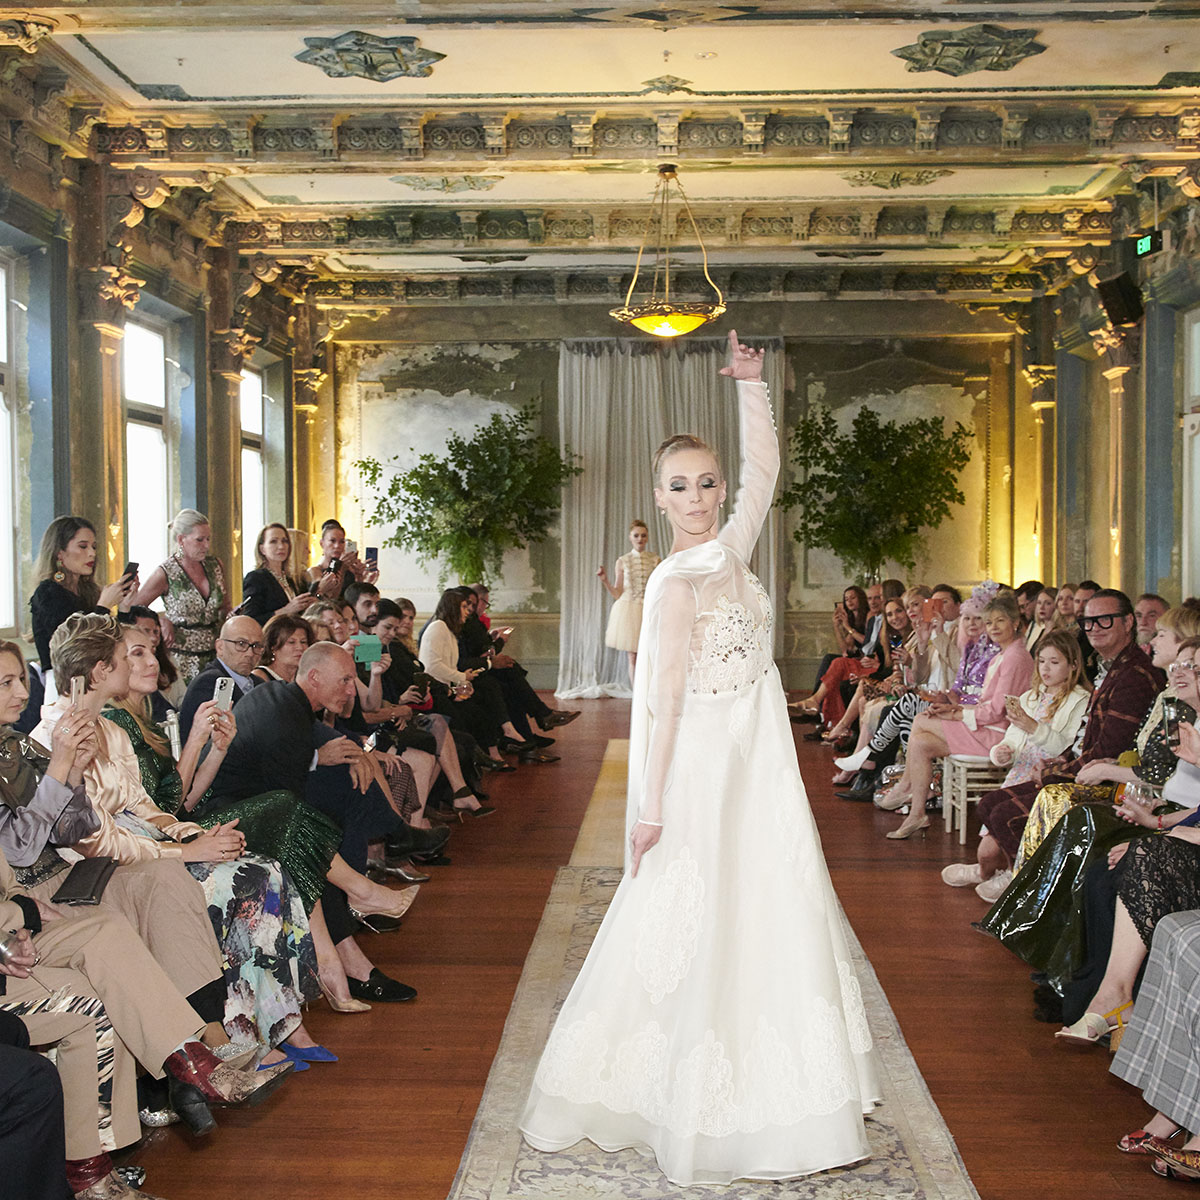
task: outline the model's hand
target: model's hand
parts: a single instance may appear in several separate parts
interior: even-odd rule
[[[729,332],[730,364],[720,369],[720,374],[742,381],[751,382],[760,382],[762,378],[762,365],[765,351],[752,349],[740,343],[735,330]]]
[[[606,567],[602,564],[596,571],[597,577],[606,582],[608,577]]]
[[[632,857],[631,870],[631,876],[636,877],[642,857],[659,842],[662,834],[662,826],[646,824],[640,821],[635,824],[631,836]]]

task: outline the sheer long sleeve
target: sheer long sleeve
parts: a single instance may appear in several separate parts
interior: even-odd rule
[[[697,611],[696,597],[692,584],[684,577],[669,577],[646,612],[645,619],[655,640],[656,650],[652,663],[645,664],[651,673],[647,682],[647,707],[649,718],[649,734],[639,817],[654,822],[663,822],[663,799],[669,786],[677,734],[686,692],[689,648]]]
[[[718,538],[744,561],[749,559],[770,509],[780,468],[779,445],[771,412],[766,383],[737,382],[742,453],[740,479],[731,514]]]

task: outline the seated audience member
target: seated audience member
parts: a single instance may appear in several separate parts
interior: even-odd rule
[[[94,577],[98,554],[95,528],[90,521],[78,516],[55,517],[43,535],[35,570],[40,581],[30,601],[32,632],[42,670],[51,670],[50,639],[55,631],[69,615],[76,612],[108,611],[115,605],[126,609],[138,585],[137,576],[124,577],[102,588]]]
[[[217,680],[226,677],[233,679],[232,703],[236,706],[258,681],[252,675],[264,648],[263,630],[257,621],[247,616],[232,616],[224,623],[215,642],[215,658],[193,678],[181,703],[179,719],[181,739],[187,740],[197,711],[201,704],[213,699]]]
[[[1110,860],[1117,896],[1111,943],[1104,975],[1081,1018],[1058,1032],[1055,1036],[1073,1044],[1093,1045],[1108,1033],[1117,1045],[1132,1003],[1135,985],[1157,923],[1170,914],[1200,908],[1200,803],[1200,732],[1187,722],[1181,724],[1180,762],[1177,771],[1186,781],[1194,810],[1160,836],[1145,837],[1112,852]],[[1191,659],[1189,675],[1197,666]]]
[[[62,1085],[54,1064],[41,1055],[30,1051],[28,1031],[16,1015],[0,1009],[0,1162],[4,1163],[7,1189],[22,1200],[72,1200],[73,1192],[67,1185]],[[3,976],[12,970],[0,963],[0,997],[4,989]]]
[[[1058,627],[1073,630],[1077,630],[1075,602],[1075,585],[1068,582],[1059,587],[1056,597],[1056,612],[1058,620]]]
[[[1121,1152],[1151,1156],[1151,1170],[1164,1177],[1194,1182],[1200,1178],[1200,1089],[1195,1082],[1200,1076],[1200,909],[1167,914],[1156,925],[1138,997],[1110,1068],[1113,1074],[1140,1090],[1153,1115],[1140,1128],[1122,1137],[1117,1144]]]
[[[988,756],[994,764],[1009,768],[1002,786],[1009,787],[1031,780],[1040,780],[1044,764],[1059,756],[1073,743],[1084,720],[1092,689],[1087,683],[1076,639],[1069,632],[1052,630],[1041,639],[1037,657],[1037,670],[1032,687],[1014,703],[1007,705],[1010,724],[1003,739],[991,748]],[[942,872],[943,881],[953,886],[976,886],[983,882],[978,863],[949,865]]]
[[[475,599],[473,611],[469,616],[460,635],[460,667],[464,667],[463,656],[468,658],[486,656],[488,650],[493,650],[492,669],[499,672],[501,678],[512,678],[514,691],[525,714],[532,717],[543,733],[570,723],[580,715],[579,710],[561,710],[549,708],[527,682],[527,671],[509,655],[503,654],[506,638],[493,631],[488,613],[490,606],[490,591],[484,583],[469,585]],[[531,734],[532,739],[544,747],[550,743]],[[480,635],[480,629],[491,642],[484,642]]]
[[[1023,639],[1034,621],[1037,595],[1043,590],[1043,585],[1040,581],[1030,580],[1023,583],[1014,589],[1021,617],[1020,628],[1020,633]]]
[[[54,847],[67,847],[94,832],[100,823],[84,788],[84,772],[97,748],[95,721],[79,706],[69,706],[48,739],[50,751],[10,728],[14,715],[21,712],[28,695],[21,652],[13,642],[0,644],[0,849],[12,866],[18,887],[39,902],[49,903],[71,869]],[[204,892],[178,861],[159,860],[119,866],[110,878],[98,906],[127,918],[181,994],[213,1025],[214,1042],[226,1040],[216,1036],[225,1005],[221,957],[208,916]],[[111,620],[98,614],[72,614],[61,628],[70,629],[77,624]]]
[[[465,758],[460,755],[446,718],[432,711],[432,696],[414,683],[415,667],[399,642],[401,632],[409,618],[391,600],[381,599],[378,604],[375,632],[379,636],[389,664],[381,679],[384,702],[399,709],[398,725],[389,732],[389,740],[402,755],[412,750],[423,750],[435,755],[452,793],[452,809],[459,814],[468,813],[481,817],[495,811],[494,807],[481,802],[476,790],[466,782],[463,766],[466,762],[473,779],[477,781],[472,756],[468,750]]]
[[[988,666],[977,705],[934,703],[915,718],[909,744],[905,773],[893,793],[907,796],[911,811],[900,826],[886,834],[890,838],[903,840],[930,823],[926,811],[934,759],[950,754],[985,755],[1003,738],[1010,721],[1007,698],[1026,692],[1032,673],[1032,660],[1019,634],[1020,613],[1011,590],[998,592],[983,611],[988,637],[1000,649]]]
[[[244,576],[242,587],[243,600],[236,611],[264,626],[277,613],[298,616],[312,601],[308,583],[289,576],[287,569],[292,553],[291,539],[286,526],[273,522],[261,530],[255,547],[256,568]],[[324,588],[324,595],[336,591],[336,581],[325,576],[315,585],[319,593]]]
[[[511,722],[499,685],[481,668],[461,670],[458,665],[459,654],[458,635],[471,605],[461,589],[453,588],[443,592],[433,617],[423,631],[420,641],[420,659],[429,675],[452,690],[463,694],[466,699],[473,700],[484,717],[482,725],[471,731],[489,756],[489,769],[512,770],[500,757],[499,748],[512,753],[533,753],[538,747],[522,740]]]
[[[1031,654],[1035,654],[1039,640],[1047,631],[1058,627],[1056,620],[1056,594],[1052,589],[1043,588],[1035,599],[1032,619],[1025,634],[1025,643]]]
[[[1082,581],[1075,589],[1074,608],[1076,623],[1080,622],[1084,614],[1087,601],[1100,590],[1100,585],[1091,579]],[[1095,682],[1099,663],[1093,647],[1084,630],[1080,627],[1078,634],[1081,651],[1084,657],[1085,667],[1089,680]]]
[[[307,648],[316,640],[311,625],[305,618],[278,613],[267,622],[263,632],[264,648],[260,665],[251,672],[252,677],[259,682],[293,682],[300,659]]]
[[[378,587],[373,583],[355,581],[346,586],[342,599],[352,607],[360,632],[373,632],[376,621],[380,594]]]
[[[1102,969],[1101,941],[1107,945],[1115,897],[1106,886],[1105,858],[1131,840],[1166,830],[1185,820],[1200,801],[1194,769],[1181,761],[1169,740],[1157,700],[1138,734],[1135,767],[1103,764],[1125,775],[1120,784],[1062,785],[1044,788],[1031,816],[1031,826],[1043,804],[1054,809],[1054,792],[1074,792],[1078,801],[1058,810],[1064,813],[1028,853],[1023,841],[1017,873],[979,927],[1046,976],[1047,985],[1060,996],[1069,991],[1082,1002],[1090,998],[1088,962],[1092,962],[1091,975]],[[1160,645],[1168,638],[1172,648],[1168,687],[1176,696],[1182,722],[1192,721],[1200,707],[1200,690],[1193,669],[1200,637],[1176,641],[1163,620],[1155,639]],[[1128,794],[1129,784],[1149,784],[1161,789],[1161,801]]]
[[[214,645],[222,625],[230,612],[224,564],[210,552],[212,532],[207,516],[194,509],[185,508],[176,515],[170,527],[175,550],[163,563],[153,569],[146,582],[137,593],[133,603],[146,606],[161,598],[165,610],[160,617],[164,641],[173,652],[185,683],[189,683],[214,657]]]
[[[139,1196],[114,1175],[106,1145],[118,1149],[141,1139],[136,1083],[137,1064],[157,1080],[168,1076],[172,1107],[195,1135],[208,1133],[215,1125],[208,1105],[256,1103],[277,1088],[292,1064],[284,1063],[255,1073],[224,1064],[197,1038],[205,1023],[174,986],[125,919],[101,907],[80,916],[22,893],[7,860],[0,853],[0,927],[18,932],[18,953],[0,968],[0,1008],[19,1015],[33,1045],[54,1045],[64,1101],[67,1180],[77,1200],[109,1200],[113,1197]],[[47,992],[62,988],[70,1003],[65,1007],[44,1004]]]
[[[136,628],[119,626],[109,618],[92,617],[79,622],[74,632],[63,626],[52,641],[52,655],[62,674],[80,674],[93,681],[81,707],[96,723],[98,751],[84,771],[84,785],[101,825],[71,847],[86,857],[108,856],[123,864],[161,858],[178,858],[203,888],[214,933],[222,949],[226,987],[223,1021],[226,1034],[242,1047],[254,1047],[266,1062],[282,1061],[284,1054],[272,1048],[296,1033],[300,1045],[315,1046],[301,1025],[300,1005],[318,995],[312,940],[303,903],[277,862],[244,853],[245,840],[235,821],[208,829],[165,812],[155,801],[160,786],[168,805],[178,810],[183,793],[203,795],[236,731],[232,713],[221,712],[211,701],[201,708],[181,760],[183,774],[175,769],[167,741],[151,720],[146,703],[158,678],[148,636]],[[61,697],[56,707],[47,709],[35,736],[47,741],[70,705]],[[200,757],[210,740],[215,752],[201,764]],[[94,670],[101,662],[111,668],[101,676]]]
[[[1137,643],[1147,649],[1154,636],[1159,618],[1167,612],[1171,606],[1162,596],[1154,593],[1144,593],[1135,600],[1134,611],[1137,628]]]
[[[142,629],[150,637],[156,659],[159,664],[158,685],[151,701],[155,721],[162,722],[170,712],[177,710],[186,690],[175,664],[162,640],[161,627],[156,615],[151,609],[140,606],[131,606],[127,613],[117,613],[122,624],[130,624]]]
[[[238,733],[219,768],[207,798],[194,809],[196,817],[227,820],[237,815],[239,803],[253,806],[254,797],[281,790],[332,819],[342,830],[339,855],[333,860],[321,897],[321,914],[353,999],[397,1002],[415,997],[415,990],[388,978],[375,968],[353,939],[361,917],[378,915],[400,919],[418,889],[396,894],[365,878],[369,845],[374,838],[395,833],[402,824],[379,785],[376,767],[368,754],[346,736],[339,736],[316,719],[320,710],[340,712],[354,698],[356,677],[352,656],[339,646],[319,642],[304,652],[294,683],[268,683],[251,691],[237,710]],[[311,919],[323,988],[338,1011],[361,1011],[332,992],[340,974],[338,964],[322,961],[318,922]],[[254,850],[255,836],[244,819],[240,824]],[[278,854],[290,876],[296,876],[284,853]]]
[[[980,841],[977,857],[983,882],[1000,873],[1005,873],[987,892],[994,901],[1009,881],[1029,812],[1043,786],[1075,783],[1085,766],[1098,759],[1112,759],[1132,746],[1138,728],[1165,683],[1165,677],[1136,646],[1133,611],[1127,596],[1114,589],[1101,589],[1087,603],[1080,625],[1098,656],[1100,670],[1089,707],[1088,719],[1078,739],[1060,763],[1048,763],[1040,779],[986,793],[978,803],[979,818],[987,831]]]
[[[852,657],[872,656],[877,646],[878,634],[883,622],[883,588],[881,583],[872,583],[865,590],[867,610],[863,625],[863,635],[861,641],[856,638],[857,652]],[[788,704],[792,718],[799,720],[819,717],[821,703],[825,694],[821,689],[825,674],[839,656],[835,655],[822,660],[812,695],[801,701]]]
[[[860,679],[845,711],[837,723],[823,735],[823,741],[836,745],[852,737],[855,724],[859,727],[859,740],[868,739],[878,726],[883,711],[916,686],[926,685],[933,660],[928,654],[918,660],[922,637],[921,622],[924,602],[932,597],[932,591],[925,585],[914,585],[899,598],[909,624],[903,642],[891,650],[891,670],[882,680]],[[932,630],[931,623],[926,623],[923,635],[927,646]],[[834,778],[835,783],[849,782],[844,774]]]
[[[827,730],[836,727],[846,711],[846,701],[843,695],[843,685],[857,685],[858,680],[866,678],[885,679],[893,670],[893,652],[902,645],[911,632],[911,625],[901,599],[902,594],[885,602],[884,622],[881,630],[870,647],[865,647],[861,658],[836,658],[826,672],[817,691],[804,702],[805,706],[818,705],[822,724]],[[819,740],[821,733],[806,735],[809,740]]]
[[[880,770],[894,761],[899,751],[907,748],[913,720],[929,706],[935,696],[944,695],[950,700],[966,704],[977,704],[989,662],[999,649],[986,635],[983,610],[995,591],[981,584],[965,602],[959,602],[957,590],[948,595],[945,584],[934,590],[934,597],[946,596],[943,612],[953,612],[953,618],[931,633],[929,644],[923,651],[918,643],[917,659],[928,653],[938,661],[937,674],[944,678],[953,666],[952,679],[948,692],[940,689],[914,689],[901,697],[883,716],[878,727],[863,745],[862,738],[854,754],[834,761],[843,772],[856,772],[850,791],[835,793],[840,799],[870,800],[875,792]],[[880,807],[890,808],[889,800],[881,800]]]

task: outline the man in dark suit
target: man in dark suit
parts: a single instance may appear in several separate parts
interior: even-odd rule
[[[1046,763],[1040,779],[987,793],[978,801],[979,818],[989,831],[979,844],[978,859],[983,886],[997,877],[997,888],[1004,881],[998,877],[1014,861],[1029,813],[1041,789],[1054,783],[1086,787],[1089,777],[1078,778],[1090,762],[1113,758],[1134,745],[1138,728],[1167,679],[1137,646],[1135,619],[1129,597],[1116,589],[1100,589],[1086,603],[1086,613],[1077,619],[1098,659],[1099,672],[1086,723],[1074,747],[1063,758]]]
[[[216,658],[196,675],[187,690],[180,707],[180,733],[182,740],[186,742],[197,710],[201,704],[213,699],[217,679],[230,676],[234,681],[232,700],[235,705],[257,683],[250,673],[258,666],[264,646],[263,630],[256,620],[245,616],[233,616],[226,620],[216,641]]]
[[[369,842],[401,831],[403,824],[379,786],[371,758],[356,742],[315,720],[319,710],[342,711],[356,694],[356,670],[351,653],[332,643],[316,643],[303,654],[294,683],[267,682],[258,686],[241,701],[237,712],[237,733],[211,786],[215,803],[248,798],[271,790],[285,789],[332,818],[344,830],[339,852],[349,866],[365,876]],[[322,894],[322,913],[348,978],[351,994],[360,999],[381,1001],[411,999],[416,991],[381,974],[352,940],[359,924],[351,915],[344,891],[328,883]],[[436,850],[448,837],[448,831],[409,830],[410,834],[428,839],[427,850]]]
[[[69,1200],[74,1193],[68,1188],[65,1169],[65,1140],[62,1087],[55,1066],[40,1055],[29,1052],[29,1034],[18,1016],[0,1010],[0,1159],[5,1165],[5,1185],[24,1200]],[[3,972],[0,968],[0,995],[3,991]]]

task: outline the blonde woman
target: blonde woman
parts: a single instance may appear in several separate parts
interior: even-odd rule
[[[184,683],[188,683],[215,657],[215,642],[221,627],[230,612],[223,564],[210,552],[212,531],[207,517],[194,509],[184,508],[171,523],[169,531],[177,549],[166,561],[154,569],[133,600],[136,605],[148,606],[158,599],[163,599],[164,611],[159,617],[164,643],[171,648]]]
[[[631,550],[617,559],[612,582],[603,564],[597,570],[598,577],[615,602],[609,617],[604,643],[611,648],[626,651],[631,685],[634,675],[646,585],[651,573],[662,559],[647,550],[650,530],[641,519],[631,521],[628,534]]]

